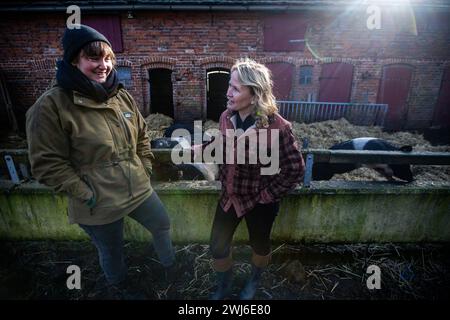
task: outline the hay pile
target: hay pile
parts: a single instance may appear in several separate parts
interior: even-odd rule
[[[411,145],[415,151],[450,152],[450,146],[433,146],[424,138],[422,134],[411,132],[397,132],[391,133],[387,132],[383,132],[381,127],[371,126],[373,127],[354,125],[342,118],[338,120],[331,120],[307,124],[303,123],[293,122],[293,131],[297,138],[301,141],[306,138],[309,140],[309,148],[314,149],[326,149],[337,143],[359,137],[372,137],[384,139],[396,145]]]
[[[205,131],[209,129],[219,129],[219,123],[211,120],[207,120],[203,125],[203,128]]]
[[[147,117],[145,119],[146,122],[148,127],[147,129],[150,140],[163,137],[165,129],[166,129],[173,124],[174,120],[171,118],[162,114],[156,113],[155,114],[151,114]]]
[[[147,117],[145,119],[146,122],[149,130],[162,130],[172,125],[174,120],[171,118],[165,115],[157,113],[153,114],[151,114]]]
[[[434,146],[424,138],[422,134],[413,132],[395,132],[391,133],[382,131],[381,127],[375,127],[359,126],[351,124],[346,119],[342,118],[338,120],[332,120],[308,124],[293,122],[293,132],[300,142],[307,138],[309,142],[309,148],[314,149],[326,149],[337,143],[359,137],[371,137],[380,138],[399,146],[406,145],[412,146],[414,151],[445,152],[450,152],[450,146],[446,145],[438,146]],[[450,180],[450,166],[442,166],[416,165],[412,167],[415,183],[421,183],[429,181],[448,183]],[[362,181],[366,180],[379,181],[384,181],[386,179],[373,170],[365,168],[361,168],[351,172],[334,176],[332,180]]]
[[[342,117],[340,120],[331,120],[307,124],[305,123],[292,122],[292,127],[294,134],[301,144],[305,138],[309,140],[309,149],[327,149],[333,145],[348,140],[359,137],[372,137],[384,139],[398,146],[407,145],[411,145],[414,151],[450,152],[450,146],[446,145],[434,146],[424,138],[422,134],[413,132],[384,132],[381,127],[356,126],[352,124]],[[448,183],[450,180],[450,166],[422,166],[418,165],[412,167],[413,174],[415,178],[415,183],[421,183],[430,181]],[[386,181],[386,179],[373,170],[365,168],[361,168],[351,172],[334,176],[332,180],[362,181],[366,180],[381,181]],[[208,128],[218,127],[218,123],[208,120],[204,126]]]
[[[301,143],[304,139],[308,139],[310,149],[327,149],[333,145],[351,139],[361,137],[372,137],[384,139],[396,145],[411,145],[415,151],[450,152],[450,145],[440,146],[433,146],[424,138],[422,134],[413,132],[384,132],[381,127],[373,126],[371,127],[354,125],[342,118],[338,120],[331,120],[307,124],[305,123],[292,122],[292,127],[294,134]],[[203,124],[204,131],[211,128],[219,128],[219,123],[209,120]]]

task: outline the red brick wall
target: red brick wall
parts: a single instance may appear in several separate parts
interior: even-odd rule
[[[307,22],[309,27],[306,34],[306,44],[304,52],[263,52],[263,17],[272,13],[265,12],[135,12],[135,19],[127,19],[126,14],[121,14],[124,52],[117,55],[118,64],[131,67],[133,86],[130,91],[146,115],[149,109],[148,69],[158,67],[171,68],[174,96],[175,119],[184,121],[202,118],[206,113],[206,99],[205,84],[206,70],[213,67],[231,67],[235,59],[241,56],[250,56],[262,62],[287,62],[295,65],[291,95],[291,100],[304,100],[310,91],[318,95],[321,67],[323,63],[341,61],[355,65],[351,95],[352,102],[376,102],[383,65],[400,62],[412,65],[414,70],[408,103],[407,128],[430,127],[444,66],[449,63],[450,45],[447,40],[449,33],[428,31],[420,26],[418,35],[414,35],[408,28],[399,28],[399,19],[391,12],[384,12],[381,30],[368,30],[366,26],[367,15],[363,9],[352,13],[339,12],[310,11],[301,15]],[[20,14],[0,15],[0,69],[4,72],[10,86],[12,98],[17,109],[21,112],[27,109],[48,86],[55,73],[54,62],[61,56],[60,39],[64,30],[67,15],[63,13]],[[301,65],[313,65],[312,85],[299,86],[299,71]]]

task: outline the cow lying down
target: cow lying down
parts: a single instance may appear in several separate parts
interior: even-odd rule
[[[218,179],[218,165],[211,163],[200,163],[180,164],[167,163],[163,164],[155,165],[154,176],[154,180],[166,181],[189,180],[204,180],[213,181]],[[172,149],[179,144],[184,148],[189,148],[190,144],[187,140],[180,137],[176,137],[172,138],[159,138],[151,141],[151,145],[152,149]]]
[[[409,182],[413,181],[413,177],[410,165],[406,164],[357,164],[359,163],[350,164],[318,163],[314,163],[312,173],[312,180],[328,180],[332,178],[334,174],[339,174],[346,173],[361,167],[365,167],[373,169],[390,181],[395,181],[394,177]],[[413,147],[407,146],[397,147],[386,141],[381,139],[369,137],[362,137],[346,141],[332,146],[329,150],[362,150],[385,151],[394,151],[411,152]]]

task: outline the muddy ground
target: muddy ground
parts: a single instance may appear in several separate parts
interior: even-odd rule
[[[260,300],[396,300],[448,300],[450,291],[450,244],[341,244],[327,245],[321,244],[273,245],[273,261],[265,272],[255,299]],[[0,299],[45,299],[90,300],[105,299],[105,294],[102,288],[104,283],[95,249],[90,242],[76,241],[57,242],[47,241],[4,242],[0,243]],[[208,246],[200,244],[177,245],[177,280],[169,285],[164,281],[163,272],[150,245],[128,241],[125,245],[126,259],[129,267],[130,285],[133,290],[143,293],[146,299],[157,300],[206,300],[214,285],[214,274],[211,268]],[[250,247],[240,244],[235,246],[233,253],[235,257],[233,291],[232,299],[236,299],[250,269]],[[81,290],[67,290],[67,267],[74,264],[81,267]],[[370,265],[377,265],[381,271],[381,289],[368,289],[366,283],[370,274],[365,272]]]

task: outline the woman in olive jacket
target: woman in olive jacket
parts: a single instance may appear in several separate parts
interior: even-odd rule
[[[44,93],[28,111],[26,125],[32,174],[41,183],[68,194],[69,200],[69,222],[78,224],[91,238],[98,250],[100,263],[110,288],[119,292],[125,291],[126,269],[123,252],[123,218],[127,215],[136,220],[152,233],[155,250],[163,266],[169,270],[173,267],[175,259],[170,236],[170,220],[164,207],[150,184],[151,162],[152,156],[145,122],[130,94],[118,82],[117,74],[114,68],[115,58],[110,42],[101,34],[88,26],[80,25],[78,29],[66,29],[63,38],[64,57],[57,65],[57,85]]]

